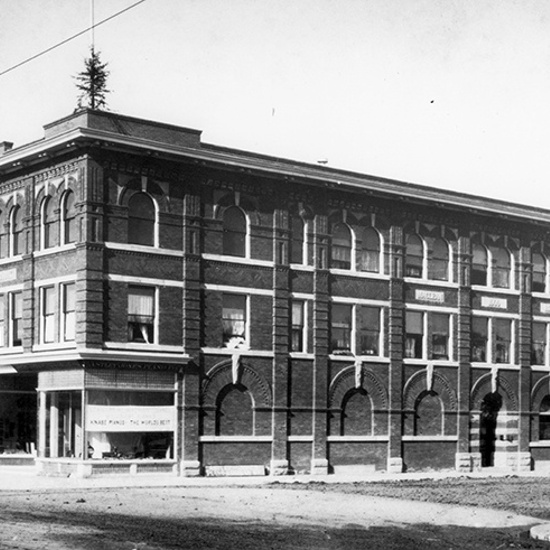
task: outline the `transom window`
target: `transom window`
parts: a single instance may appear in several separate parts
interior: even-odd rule
[[[242,257],[246,257],[246,247],[247,225],[246,217],[242,210],[236,206],[231,206],[224,211],[223,218],[223,254],[233,256]]]
[[[128,243],[150,246],[155,246],[155,234],[156,212],[154,203],[150,196],[145,193],[141,192],[133,195],[130,199],[128,205]]]

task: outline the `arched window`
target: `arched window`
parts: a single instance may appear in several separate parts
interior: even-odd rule
[[[291,220],[290,251],[290,263],[297,264],[304,264],[304,250],[305,232],[304,234],[305,225],[302,219],[298,216],[292,216]]]
[[[415,402],[415,422],[414,435],[442,435],[443,429],[443,411],[442,402],[438,394],[432,391],[423,391]]]
[[[446,281],[449,280],[449,245],[443,238],[436,238],[433,242],[432,254],[428,266],[428,275],[429,279]]]
[[[216,412],[216,435],[230,436],[237,435],[253,435],[253,403],[251,395],[247,389],[241,384],[228,386],[220,395],[217,403]]]
[[[334,226],[332,235],[331,256],[331,267],[340,269],[349,270],[351,269],[352,236],[349,227],[345,224],[339,223]]]
[[[24,253],[23,240],[22,213],[22,209],[18,206],[14,206],[11,211],[10,216],[10,244],[11,256],[19,255]]]
[[[423,278],[423,265],[424,251],[422,238],[415,234],[411,234],[408,238],[406,244],[405,273],[406,277]]]
[[[508,250],[500,247],[496,247],[491,249],[493,263],[492,282],[492,286],[498,288],[510,288],[511,278],[510,276],[511,272],[511,256]]]
[[[360,271],[372,272],[376,273],[380,272],[380,268],[381,264],[380,260],[381,244],[380,234],[373,227],[368,227],[363,230],[362,237],[362,248],[360,252],[358,267]]]
[[[550,439],[550,395],[546,395],[543,399],[540,406],[539,415],[539,440],[546,440]]]
[[[5,212],[0,210],[0,258],[4,258],[8,256],[9,250],[8,240],[8,236],[6,233],[6,225]]]
[[[532,262],[533,266],[532,277],[532,292],[546,292],[547,268],[547,262],[545,257],[541,254],[535,251],[532,255]]]
[[[43,233],[42,242],[42,246],[44,249],[51,248],[57,245],[57,237],[55,229],[56,225],[55,214],[55,205],[54,200],[50,197],[46,197],[42,203],[42,229]]]
[[[64,196],[63,205],[63,212],[62,216],[63,224],[63,244],[68,244],[76,241],[76,218],[75,197],[74,192],[69,190]]]
[[[155,206],[152,199],[146,193],[136,193],[130,199],[128,205],[128,242],[132,244],[137,244],[150,246],[154,246],[155,242],[155,229],[156,215]]]
[[[341,435],[372,435],[372,405],[371,400],[367,393],[364,389],[353,389],[347,393],[343,401],[342,410]]]
[[[247,224],[245,215],[241,209],[235,206],[231,206],[224,211],[223,218],[223,254],[228,255],[242,257],[246,257],[246,244]]]
[[[487,251],[485,247],[479,244],[475,243],[472,246],[472,254],[471,277],[471,284],[476,285],[487,286],[487,276],[488,266]]]

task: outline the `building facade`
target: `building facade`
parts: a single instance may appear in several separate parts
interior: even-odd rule
[[[16,149],[7,141],[0,146],[0,461],[34,460],[43,473],[117,473],[164,472],[182,475],[337,473],[382,470],[391,472],[455,468],[466,472],[488,467],[524,470],[550,467],[550,211],[203,144],[197,131],[109,113],[85,110],[45,126],[44,139]]]

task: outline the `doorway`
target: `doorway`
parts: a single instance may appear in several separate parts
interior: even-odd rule
[[[481,403],[480,410],[479,443],[480,445],[481,463],[481,467],[492,467],[495,465],[494,460],[496,445],[496,435],[498,414],[502,407],[502,397],[498,392],[486,394]]]

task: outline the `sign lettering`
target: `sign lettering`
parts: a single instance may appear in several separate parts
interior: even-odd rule
[[[491,308],[502,309],[507,309],[507,299],[501,298],[483,296],[481,299],[481,307]]]
[[[424,290],[417,289],[415,292],[415,299],[435,303],[444,303],[445,299],[445,294],[441,291]]]
[[[176,425],[175,408],[168,406],[118,406],[88,405],[86,409],[86,431],[99,432],[159,432],[174,431]]]

